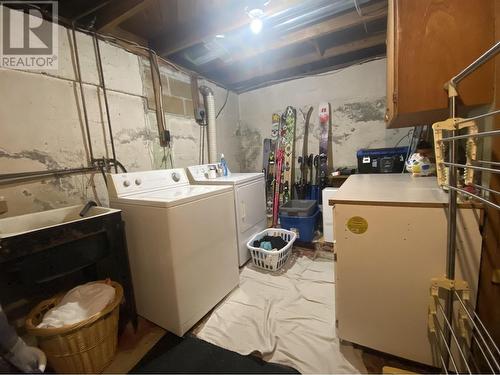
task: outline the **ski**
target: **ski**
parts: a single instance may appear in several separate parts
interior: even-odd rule
[[[283,185],[281,203],[284,204],[289,201],[292,197],[291,187],[294,180],[294,151],[295,135],[296,115],[296,111],[292,106],[288,106],[282,116],[281,136],[284,154],[283,157],[283,177],[282,181]]]
[[[276,153],[278,146],[278,142],[280,127],[280,114],[275,113],[272,115],[271,138],[271,150],[268,156],[267,162],[267,166],[266,193],[266,208],[268,217],[273,217],[273,211],[274,189],[276,181]]]
[[[320,136],[319,153],[319,182],[319,198],[321,204],[321,192],[323,188],[327,186],[329,170],[328,169],[328,141],[330,132],[331,124],[331,108],[330,103],[324,102],[319,105]]]
[[[278,223],[278,215],[279,211],[282,182],[282,175],[284,155],[284,139],[285,139],[282,135],[283,119],[278,115],[278,119],[280,119],[278,127],[275,152],[275,174],[273,186],[272,219],[272,227],[276,228]],[[273,122],[275,119],[275,115],[273,115]]]
[[[267,216],[270,217],[272,216],[272,203],[273,197],[272,198],[273,189],[272,191],[274,176],[274,143],[275,143],[272,139],[266,138],[263,144],[263,169],[264,176],[266,183],[266,208]]]
[[[308,111],[305,117],[303,144],[302,155],[298,157],[298,162],[300,165],[300,169],[301,173],[300,180],[295,185],[298,200],[299,199],[306,199],[307,194],[309,189],[308,177],[309,159],[307,151],[308,147],[308,133],[310,118],[313,111],[313,107],[311,106]]]

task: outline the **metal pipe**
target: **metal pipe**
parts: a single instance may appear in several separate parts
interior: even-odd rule
[[[97,65],[100,83],[103,91],[104,100],[105,106],[108,125],[108,129],[109,133],[113,159],[116,160],[116,153],[115,148],[112,128],[108,101],[107,92],[104,76],[100,48],[99,44],[99,40],[96,33],[94,31],[93,37],[97,61]],[[114,168],[116,173],[119,171],[115,162]]]
[[[488,358],[481,344],[473,332],[471,340],[471,345],[472,343],[472,341],[475,340],[478,348],[479,348],[487,364],[490,369],[492,374],[495,374],[495,371]]]
[[[481,114],[473,117],[461,119],[456,121],[455,123],[458,124],[466,123],[467,122],[481,119],[487,117],[493,116],[500,113],[500,110],[496,110],[494,111],[493,111]]]
[[[74,174],[91,173],[96,171],[96,167],[84,167],[80,168],[72,168],[57,170],[37,171],[16,173],[0,174],[0,185],[15,183],[23,181],[38,179],[49,177],[59,177]]]
[[[109,0],[101,3],[85,12],[79,15],[75,18],[73,20],[74,23],[80,19],[88,15],[93,13],[98,10],[115,0]]]
[[[483,186],[481,185],[473,184],[471,185],[479,189],[487,191],[494,194],[500,194],[500,192]]]
[[[463,168],[469,168],[471,169],[484,171],[494,173],[500,173],[500,169],[489,168],[485,167],[478,166],[466,164],[462,164],[449,162],[443,162],[442,164],[446,166],[452,167]]]
[[[443,357],[440,342],[439,337],[435,331],[433,332],[434,334],[436,343],[438,350],[439,357],[441,361],[442,367],[443,371],[444,369],[445,374],[448,374],[448,370]]]
[[[456,344],[458,350],[468,371],[470,374],[472,373],[470,368],[467,362],[465,355],[462,350],[460,343],[453,330],[453,328],[451,323],[446,316],[446,314],[444,309],[438,297],[434,296],[434,298],[440,311],[442,312],[444,320]]]
[[[484,198],[460,188],[454,187],[447,185],[448,188],[453,191],[462,193],[472,197],[493,208],[500,210],[500,205],[498,205]]]
[[[156,113],[159,136],[160,145],[163,147],[167,146],[165,139],[165,133],[166,129],[165,122],[165,117],[163,109],[163,96],[161,80],[161,76],[157,60],[157,56],[155,52],[149,49],[150,65],[152,80],[153,88],[155,99]]]
[[[455,373],[458,374],[459,372],[454,358],[452,354],[451,349],[449,344],[447,344],[447,339],[444,334],[436,315],[434,315],[435,325],[435,326],[438,330],[443,341],[443,345],[446,349],[447,350],[445,362],[446,362],[445,368],[447,372],[448,365],[448,361],[452,361],[451,362],[455,370]]]
[[[449,166],[449,184],[450,186],[448,212],[447,233],[446,277],[452,281],[455,277],[456,245],[457,209],[457,193],[455,189],[457,185],[457,170],[455,166]],[[445,315],[451,322],[453,317],[453,296],[450,290],[446,296]],[[453,164],[456,160],[457,148],[457,143],[453,139],[450,146],[449,159]],[[456,111],[456,96],[451,96],[449,100],[450,102],[450,117],[455,119]],[[451,344],[451,331],[445,327],[445,333],[446,343],[449,347]],[[451,135],[456,136],[456,131],[454,128]],[[446,359],[447,366],[449,363],[449,356]]]
[[[442,138],[441,142],[445,142],[462,139],[471,138],[480,138],[490,136],[500,136],[500,130],[493,130],[491,131],[486,131],[473,134],[468,134],[460,135],[449,137]]]
[[[479,328],[474,321],[474,319],[470,313],[464,302],[461,298],[457,291],[454,291],[455,294],[458,300],[473,326],[478,333],[485,346],[496,365],[498,369],[499,372],[500,370],[500,366],[498,362],[496,360],[490,348],[486,342],[486,341],[480,331]],[[492,342],[494,346],[496,346],[494,342],[489,334],[487,330],[485,330],[488,336]],[[496,348],[497,350],[497,354],[498,352],[498,348]],[[493,369],[492,370],[494,373]]]
[[[475,163],[481,164],[496,165],[500,166],[500,162],[491,161],[477,160],[472,161]]]
[[[451,85],[455,86],[466,77],[473,72],[482,65],[498,54],[500,51],[500,42],[498,42],[480,56],[473,62],[450,80]]]
[[[75,21],[73,21],[72,33],[74,49],[76,66],[81,98],[84,117],[84,121],[86,130],[87,141],[89,150],[90,158],[91,165],[94,161],[94,157],[91,139],[90,132],[88,116],[85,98],[82,78],[81,74],[81,70],[77,43],[75,27]]]

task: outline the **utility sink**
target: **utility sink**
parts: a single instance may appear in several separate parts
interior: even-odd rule
[[[113,213],[120,212],[120,210],[104,207],[91,207],[82,218],[79,215],[85,205],[76,205],[62,208],[33,213],[0,219],[0,239],[38,231],[43,229],[56,227],[101,216],[108,215]]]

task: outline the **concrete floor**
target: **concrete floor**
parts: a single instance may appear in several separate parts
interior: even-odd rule
[[[121,349],[118,356],[125,355],[128,359],[126,369],[122,365],[119,372],[131,372],[153,359],[160,353],[166,352],[172,349],[183,340],[172,334],[165,331],[149,322],[142,322],[144,327],[138,333],[143,332],[145,337],[141,339],[142,333],[132,339],[126,340],[121,340]],[[380,374],[384,372],[384,367],[390,367],[412,372],[417,373],[438,373],[439,369],[433,368],[366,348],[347,342],[341,341],[341,351],[345,358],[361,373],[376,374]],[[294,251],[298,256],[302,255],[313,258],[319,257],[332,258],[333,254],[331,247],[321,244],[321,246],[313,245],[309,248],[301,246],[294,246]],[[210,312],[204,319],[190,331],[187,335],[191,335],[197,331],[201,325],[210,314]],[[112,371],[118,369],[111,366]],[[199,372],[203,372],[202,368]]]

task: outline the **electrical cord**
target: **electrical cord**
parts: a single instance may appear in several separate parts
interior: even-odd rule
[[[217,119],[225,107],[227,103],[229,95],[229,91],[227,88],[225,100],[222,106],[218,112],[216,116],[216,120]]]
[[[398,146],[404,139],[408,137],[409,138],[411,133],[415,132],[414,131],[414,128],[413,128],[409,130],[407,134],[406,134],[393,146],[394,148],[398,147]]]
[[[370,62],[379,60],[386,59],[386,56],[377,56],[379,57],[368,58],[361,60],[354,64],[343,67],[332,71],[332,70],[320,73],[313,73],[301,74],[292,76],[285,78],[267,81],[245,88],[243,92],[246,92],[272,85],[302,78],[313,77],[329,76],[334,75],[340,73],[346,69],[355,66]]]

